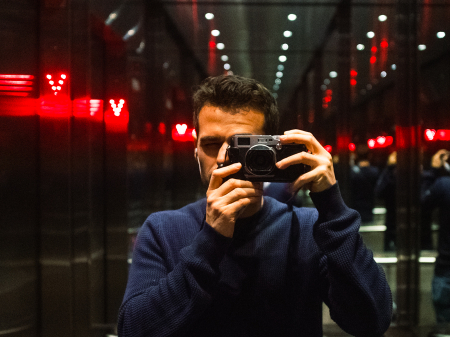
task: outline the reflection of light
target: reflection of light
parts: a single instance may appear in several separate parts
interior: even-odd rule
[[[353,143],[350,143],[348,147],[350,151],[353,151],[351,152],[355,151],[356,147],[357,146]]]
[[[441,31],[437,33],[437,37],[440,38],[444,38],[446,36],[445,32]]]
[[[331,81],[329,79],[325,79],[324,82],[325,85],[329,85]]]
[[[289,14],[288,16],[288,20],[293,21],[295,21],[297,17],[295,14]]]
[[[226,55],[222,55],[221,58],[221,60],[225,62],[228,61],[228,56]]]
[[[379,21],[383,22],[387,20],[387,16],[385,15],[379,15],[378,18]]]
[[[380,76],[384,78],[385,76],[386,78],[387,74],[385,71],[382,71],[380,75]]]
[[[278,98],[278,94],[277,93],[273,93],[272,95],[276,100]]]
[[[374,56],[373,55],[370,59],[370,63],[373,64],[376,62],[376,57]]]
[[[365,35],[369,38],[373,38],[375,35],[376,34],[372,31],[370,31]]]
[[[365,49],[365,46],[362,44],[358,44],[356,47],[357,49],[361,51]]]
[[[426,49],[426,45],[423,44],[419,44],[421,45],[418,45],[418,48],[420,51],[424,51]]]
[[[273,90],[277,91],[279,89],[279,85],[278,84],[274,84],[273,86]]]
[[[277,69],[280,71],[283,71],[284,70],[284,66],[282,65],[278,65]]]
[[[287,59],[287,57],[283,55],[279,56],[279,61],[281,62],[285,62]]]
[[[224,69],[227,70],[231,69],[230,68],[230,64],[226,63],[224,65]]]
[[[226,47],[225,46],[223,43],[217,43],[217,49],[222,50]]]
[[[286,44],[284,44],[280,47],[284,50],[288,50],[289,47],[288,44],[284,43]]]
[[[213,19],[214,18],[214,14],[210,13],[206,13],[205,16],[206,19],[209,20]]]
[[[287,30],[285,31],[284,31],[283,35],[286,37],[291,37],[292,36],[292,32]]]
[[[216,36],[216,37],[220,35],[220,31],[218,30],[212,30],[211,33],[211,35]]]
[[[277,71],[276,76],[279,78],[283,77],[283,73],[282,72],[278,72]]]
[[[431,129],[426,129],[425,132],[425,136],[426,140],[431,141],[435,139],[436,131],[437,130]]]
[[[396,64],[392,64],[391,67],[392,70],[396,70]]]
[[[331,71],[329,74],[330,77],[332,78],[336,78],[338,75],[336,71]]]
[[[276,84],[281,84],[281,79],[279,78],[278,77],[275,81]]]

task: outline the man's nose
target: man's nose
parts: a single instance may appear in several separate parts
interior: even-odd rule
[[[220,149],[219,150],[217,158],[217,163],[218,165],[223,164],[225,163],[226,157],[226,151],[228,147],[228,143],[224,142]]]

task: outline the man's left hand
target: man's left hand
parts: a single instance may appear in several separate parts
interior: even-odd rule
[[[336,180],[333,167],[332,156],[328,153],[311,133],[300,130],[291,130],[285,132],[280,138],[283,144],[293,143],[304,144],[310,152],[301,152],[283,159],[276,164],[279,169],[284,169],[293,164],[305,164],[311,167],[310,171],[301,175],[299,178],[292,183],[292,190],[297,191],[303,187],[307,187],[312,192],[320,192],[327,189],[336,183]]]

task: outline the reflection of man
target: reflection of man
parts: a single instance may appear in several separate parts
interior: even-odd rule
[[[431,210],[438,207],[439,217],[439,225],[438,254],[435,266],[435,274],[433,279],[432,288],[433,301],[437,323],[450,323],[450,169],[448,165],[448,160],[450,152],[446,150],[439,150],[432,158],[431,164],[432,168],[427,176],[425,176],[422,196],[423,208]]]
[[[205,198],[179,210],[155,213],[148,218],[139,232],[126,291],[119,318],[119,335],[127,336],[322,336],[322,301],[329,306],[332,318],[345,330],[351,334],[361,336],[379,336],[388,328],[391,316],[391,294],[383,272],[374,261],[371,252],[366,249],[359,234],[359,215],[343,203],[332,168],[331,156],[310,133],[297,130],[287,131],[281,138],[283,143],[304,143],[311,153],[299,153],[277,163],[278,168],[283,169],[297,162],[311,165],[311,171],[299,177],[293,184],[293,191],[308,185],[317,209],[291,207],[270,197],[263,197],[262,184],[233,179],[223,180],[228,176],[239,171],[241,163],[218,168],[225,160],[226,149],[231,136],[238,133],[263,134],[277,134],[278,112],[275,101],[269,91],[256,81],[236,76],[221,76],[207,79],[194,94],[194,112],[197,135],[196,153],[203,181],[209,186]]]

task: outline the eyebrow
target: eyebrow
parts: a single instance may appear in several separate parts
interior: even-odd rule
[[[200,142],[201,144],[206,143],[214,142],[223,141],[223,139],[222,137],[214,136],[205,136],[200,138]]]

